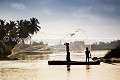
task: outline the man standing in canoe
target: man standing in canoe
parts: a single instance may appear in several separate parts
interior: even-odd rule
[[[71,61],[70,56],[69,47],[69,43],[65,43],[64,45],[66,46],[66,50],[67,54],[66,57],[66,61]]]
[[[86,47],[86,52],[85,50],[86,58],[86,62],[89,62],[89,54],[91,57],[90,50],[89,52],[88,47]]]

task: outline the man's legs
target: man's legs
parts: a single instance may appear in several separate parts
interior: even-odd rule
[[[89,62],[89,55],[86,55],[86,62]]]

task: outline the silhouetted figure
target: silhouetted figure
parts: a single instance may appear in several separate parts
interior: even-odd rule
[[[67,52],[66,60],[68,61],[72,61],[70,59],[70,52]]]
[[[66,50],[67,54],[66,57],[66,61],[71,61],[70,58],[69,46],[69,43],[65,43],[64,45],[66,46]]]
[[[86,52],[85,50],[86,58],[86,62],[89,62],[89,54],[91,57],[90,50],[89,52],[88,47],[86,47]]]

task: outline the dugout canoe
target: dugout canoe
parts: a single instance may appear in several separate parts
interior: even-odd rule
[[[51,65],[100,65],[100,61],[92,61],[88,62],[80,61],[48,61],[48,64]]]

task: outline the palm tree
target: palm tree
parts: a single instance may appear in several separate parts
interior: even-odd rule
[[[7,45],[7,50],[9,51],[5,52],[5,56],[3,57],[7,58],[7,56],[11,54],[11,51],[17,43],[21,40],[24,42],[24,39],[29,37],[30,39],[32,34],[33,36],[34,33],[38,33],[36,32],[42,27],[38,26],[39,22],[36,18],[30,18],[30,21],[26,20],[22,20],[15,22],[16,21],[5,22],[5,20],[1,20],[0,18],[0,41],[3,41],[2,43],[3,44],[4,43],[6,47]],[[2,40],[4,39],[5,36],[9,37],[9,40],[6,42]],[[4,47],[1,48],[2,45],[0,45],[0,51],[3,52],[3,50],[7,51],[6,50],[2,48]],[[15,40],[15,38],[18,39],[20,40]],[[13,39],[14,37],[14,41]]]
[[[38,32],[36,31],[40,31],[38,30],[42,27],[38,26],[39,22],[37,19],[33,17],[34,18],[30,18],[30,27],[29,25],[30,34],[34,35],[33,34]]]
[[[18,28],[18,36],[22,41],[23,42],[25,41],[23,40],[31,35],[29,35],[29,31],[28,27],[30,23],[29,21],[25,20],[24,21],[22,20],[18,21],[17,22],[18,26],[17,24]]]
[[[28,27],[29,32],[28,30],[30,37],[29,37],[31,40],[31,37],[33,34],[38,32],[41,28],[42,27],[38,26],[39,22],[36,18],[32,17],[34,18],[30,18],[29,24]],[[31,41],[30,39],[30,43],[31,45]]]
[[[7,42],[6,41],[6,45],[10,47],[11,49],[14,48],[14,47],[18,42],[17,38],[18,40],[17,32],[17,23],[14,21],[9,21],[11,22],[7,22],[6,25],[6,36],[9,38]]]
[[[30,18],[30,21],[25,20],[23,21],[24,20],[17,21],[18,32],[17,30],[18,34],[18,37],[22,39],[24,39],[31,36],[32,33],[32,36],[35,32],[36,34],[38,30],[39,32],[40,26],[38,26],[39,22],[36,18]]]
[[[16,36],[17,32],[17,28],[16,25],[18,25],[14,22],[16,21],[10,21],[9,28],[8,27],[9,31],[9,36],[15,38],[13,37],[17,37],[17,34]]]
[[[0,40],[3,40],[4,36],[5,38],[6,32],[5,20],[1,20],[0,18]]]

